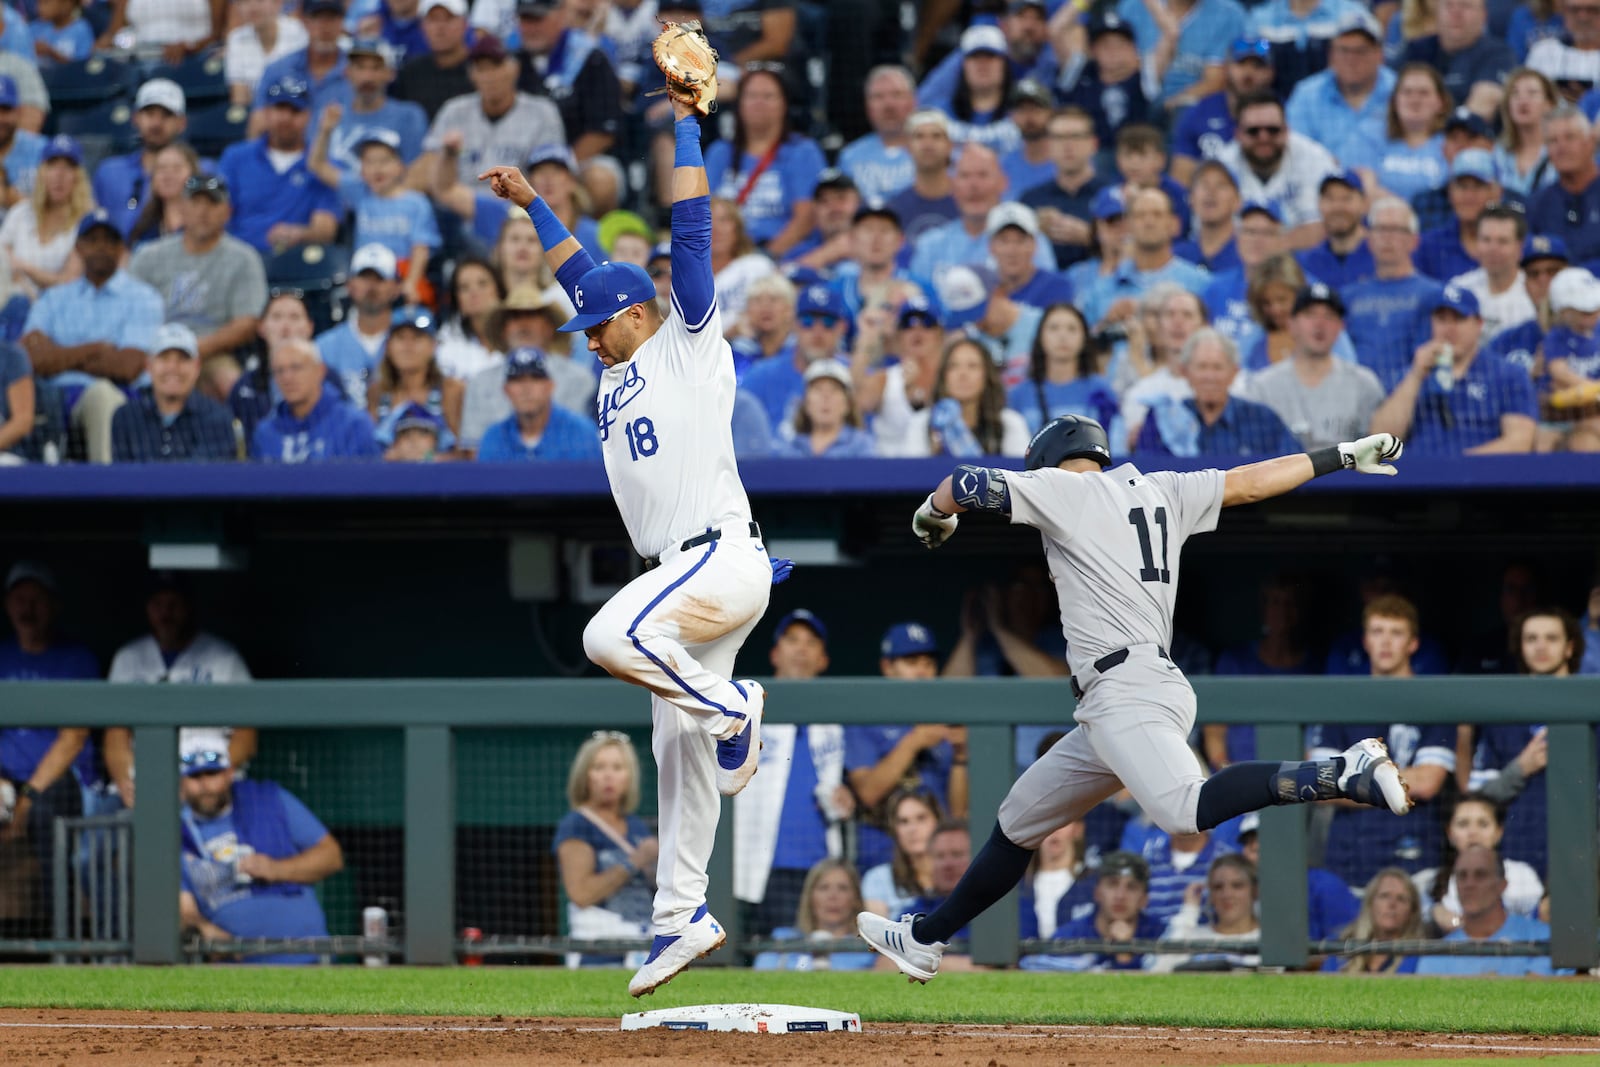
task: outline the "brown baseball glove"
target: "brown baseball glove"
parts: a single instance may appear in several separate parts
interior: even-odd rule
[[[667,81],[667,91],[691,103],[701,115],[708,115],[716,110],[718,87],[716,72],[719,56],[707,38],[699,20],[689,20],[679,23],[663,22],[664,28],[651,45],[654,59]]]

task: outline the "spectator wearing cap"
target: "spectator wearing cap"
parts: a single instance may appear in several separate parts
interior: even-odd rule
[[[901,221],[908,242],[914,243],[921,235],[960,216],[953,192],[954,186],[951,169],[954,152],[949,119],[943,112],[935,110],[918,110],[907,120],[908,146],[913,164],[913,178],[911,184],[890,199],[887,205]]]
[[[372,374],[382,357],[399,291],[397,260],[393,252],[382,244],[369,244],[358,247],[350,262],[350,277],[347,285],[350,303],[343,322],[315,337],[316,345],[329,371],[338,377],[346,396],[362,399],[366,397]]]
[[[1493,153],[1494,137],[1490,124],[1463,106],[1451,112],[1444,125],[1442,148],[1445,165],[1444,181],[1435,188],[1412,194],[1411,205],[1416,213],[1423,234],[1454,221],[1453,210],[1449,199],[1450,169],[1459,155],[1471,148]]]
[[[420,8],[422,33],[428,48],[420,53],[406,56],[398,71],[391,92],[396,100],[411,102],[421,106],[430,124],[449,100],[472,93],[474,88],[469,69],[469,43],[468,8],[465,0],[423,0]]]
[[[1128,252],[1109,275],[1102,276],[1078,296],[1079,304],[1089,322],[1098,330],[1102,323],[1120,321],[1133,313],[1135,300],[1149,288],[1160,281],[1172,281],[1197,294],[1203,292],[1210,278],[1203,269],[1177,257],[1172,250],[1179,224],[1167,193],[1157,189],[1140,189],[1129,197],[1127,207]]]
[[[299,19],[285,13],[281,5],[269,0],[234,0],[233,17],[237,24],[227,33],[224,48],[224,76],[234,105],[249,106],[254,100],[262,75],[269,64],[304,49],[310,41],[305,26]]]
[[[1526,220],[1522,212],[1495,203],[1483,210],[1476,220],[1474,251],[1479,267],[1448,280],[1447,284],[1467,289],[1476,297],[1484,327],[1479,343],[1486,345],[1504,330],[1534,319],[1537,311],[1526,289],[1520,261],[1526,237]]]
[[[389,128],[366,126],[353,145],[359,161],[359,179],[349,180],[327,159],[329,137],[339,118],[339,105],[329,105],[325,110],[307,168],[326,187],[337,189],[343,208],[354,214],[353,243],[359,248],[373,243],[387,248],[395,257],[406,303],[431,304],[433,293],[426,277],[429,261],[443,242],[431,202],[423,193],[405,187],[405,165],[399,135]]]
[[[1593,414],[1595,383],[1600,382],[1600,342],[1596,338],[1595,324],[1600,320],[1600,280],[1584,268],[1566,268],[1556,275],[1549,288],[1549,304],[1554,323],[1542,339],[1543,372],[1534,378],[1541,408],[1557,420],[1540,425],[1537,449],[1542,452],[1558,450],[1590,452],[1600,451],[1600,419]]]
[[[1296,253],[1295,257],[1307,274],[1341,291],[1352,285],[1373,278],[1376,269],[1365,223],[1368,201],[1361,174],[1345,167],[1324,178],[1319,189],[1318,201],[1325,237],[1319,244]]]
[[[751,239],[773,256],[781,259],[810,233],[815,226],[813,192],[826,162],[815,140],[792,130],[789,108],[789,90],[781,75],[771,70],[751,70],[740,79],[734,137],[729,141],[715,141],[706,151],[704,160],[712,194],[738,203]]]
[[[899,65],[879,65],[870,71],[864,83],[865,113],[871,131],[845,145],[838,158],[838,167],[853,179],[865,203],[883,204],[910,186],[915,175],[915,166],[910,150],[909,120],[916,107],[916,82],[910,71]]]
[[[855,799],[843,781],[843,727],[809,722],[801,725],[775,724],[764,727],[760,774],[734,799],[735,897],[755,906],[750,928],[763,935],[792,921],[807,872],[818,860],[843,855],[842,822],[854,814]],[[775,678],[800,682],[820,676],[829,667],[827,626],[812,612],[801,607],[784,615],[776,626],[769,658]]]
[[[310,94],[305,82],[285,79],[267,87],[265,133],[254,139],[230,145],[219,158],[218,174],[228,185],[232,202],[227,231],[263,254],[275,254],[293,246],[332,241],[338,230],[340,208],[338,194],[313,173],[309,165],[306,136],[310,120]]]
[[[1236,217],[1242,204],[1237,183],[1230,171],[1216,159],[1202,160],[1194,171],[1189,186],[1188,197],[1194,218],[1193,237],[1177,241],[1172,249],[1176,256],[1203,268],[1214,276],[1241,267],[1238,250]]]
[[[1000,371],[1003,386],[1008,389],[1019,383],[1027,373],[1033,344],[1043,315],[1042,308],[1022,303],[1006,292],[1000,278],[989,267],[953,267],[942,274],[936,288],[938,302],[943,310],[945,330],[961,330],[984,348]]]
[[[248,245],[224,231],[232,211],[229,186],[221,176],[195,175],[185,184],[182,231],[139,248],[129,262],[128,273],[157,291],[164,305],[164,321],[184,323],[197,333],[202,360],[248,346],[255,337],[258,320],[268,296],[264,268],[259,255]]]
[[[857,320],[876,309],[889,315],[913,295],[927,296],[934,289],[930,280],[916,276],[899,264],[906,243],[900,219],[890,207],[866,205],[857,210],[849,230],[849,253],[836,267],[832,284],[840,294],[850,315]]]
[[[1308,868],[1308,936],[1314,941],[1336,937],[1361,911],[1361,901],[1338,875],[1320,865]],[[1261,859],[1259,834],[1260,822],[1259,812],[1250,812],[1241,817],[1238,823],[1238,843],[1240,854],[1259,869]]]
[[[366,405],[375,427],[375,437],[380,444],[388,445],[394,441],[394,425],[409,404],[419,404],[446,424],[441,444],[444,449],[453,449],[461,422],[465,385],[461,379],[445,377],[437,358],[436,322],[431,312],[417,307],[401,307],[394,312],[390,333],[366,396]]]
[[[239,447],[229,409],[197,393],[200,370],[198,344],[192,329],[176,323],[159,327],[151,342],[148,364],[149,384],[136,389],[128,403],[118,408],[112,422],[112,457],[115,462],[168,462],[223,461],[239,458]]]
[[[356,0],[349,15],[354,17],[356,36],[381,38],[393,49],[399,58],[425,53],[429,41],[422,27],[422,4],[417,0]]]
[[[516,15],[521,38],[519,88],[526,92],[553,100],[560,113],[567,142],[580,162],[611,150],[616,144],[623,117],[618,76],[601,39],[586,29],[571,25],[571,15],[562,0],[516,0]]]
[[[1244,32],[1249,36],[1265,40],[1272,46],[1276,87],[1281,95],[1287,96],[1294,86],[1326,67],[1330,43],[1352,12],[1365,10],[1365,6],[1353,0],[1269,0],[1250,8]]]
[[[862,809],[858,823],[856,865],[867,869],[889,861],[893,855],[892,816],[883,806],[899,790],[925,791],[937,799],[940,809],[956,819],[968,816],[967,736],[965,727],[941,724],[920,724],[912,726],[845,726],[845,776]],[[886,630],[879,643],[879,666],[882,677],[905,680],[927,680],[939,677],[939,646],[931,630],[921,622],[897,623]]]
[[[44,4],[35,4],[38,15],[28,26],[39,66],[46,69],[54,65],[78,62],[89,58],[95,46],[95,35],[92,27],[82,14],[78,0],[44,0]],[[9,16],[6,30],[11,29]]]
[[[124,155],[110,156],[99,163],[94,172],[92,191],[95,202],[109,212],[121,231],[128,234],[152,190],[152,178],[156,155],[181,137],[187,126],[186,99],[182,89],[170,79],[154,78],[141,84],[135,96],[132,123],[139,137],[141,148]]]
[[[569,318],[551,290],[524,284],[510,291],[497,310],[491,332],[499,337],[506,351],[521,347],[538,348],[546,353],[546,368],[555,385],[555,404],[567,410],[588,418],[593,413],[598,379],[591,362],[561,353],[557,348],[564,336],[558,330]],[[490,363],[470,376],[465,407],[469,412],[473,407],[476,390],[489,390],[495,398],[494,407],[482,425],[498,420],[509,413],[501,386],[502,361],[497,355]],[[464,411],[463,420],[472,421]]]
[[[1459,153],[1452,164],[1447,191],[1453,217],[1449,222],[1423,234],[1416,255],[1417,268],[1424,274],[1442,282],[1474,269],[1479,263],[1471,250],[1476,244],[1476,223],[1486,207],[1500,199],[1500,191],[1492,156],[1485,150],[1473,149]]]
[[[1370,140],[1383,140],[1389,105],[1397,75],[1383,64],[1382,27],[1369,11],[1360,8],[1342,17],[1328,48],[1328,68],[1297,84],[1287,102],[1286,115],[1290,128],[1322,145],[1338,159],[1347,158],[1349,147]]]
[[[387,440],[379,440],[386,445],[382,458],[388,462],[431,463],[438,461],[447,450],[446,443],[452,440],[442,418],[421,404],[408,402],[396,411],[394,419],[382,432]]]
[[[1376,200],[1368,210],[1368,243],[1374,264],[1371,276],[1340,291],[1346,305],[1345,328],[1359,361],[1375,373],[1386,391],[1393,388],[1404,374],[1414,352],[1431,334],[1430,316],[1432,308],[1443,286],[1418,272],[1412,258],[1418,244],[1416,216],[1405,200],[1387,195]]]
[[[1052,179],[1056,169],[1047,134],[1048,123],[1055,105],[1054,93],[1047,85],[1032,79],[1024,79],[1016,84],[1011,93],[1009,117],[1020,137],[1020,145],[1001,156],[1001,165],[1007,176],[1008,188],[1018,194]]]
[[[1270,88],[1273,80],[1272,47],[1268,42],[1256,37],[1239,36],[1230,43],[1224,64],[1221,89],[1201,97],[1178,118],[1171,140],[1171,175],[1180,182],[1189,182],[1198,163],[1204,160],[1218,158],[1224,147],[1235,139],[1235,117],[1239,100]]]
[[[1533,233],[1562,238],[1575,262],[1585,262],[1600,257],[1600,170],[1595,161],[1596,140],[1589,120],[1580,112],[1568,107],[1559,107],[1546,116],[1544,125],[1546,150],[1557,180],[1534,194],[1528,206],[1528,223]]]
[[[380,131],[393,134],[401,157],[408,166],[420,155],[429,120],[421,105],[390,96],[395,77],[396,54],[388,43],[376,37],[354,39],[349,45],[344,68],[345,87],[333,93],[318,112],[317,137],[326,129],[332,128],[327,149],[328,159],[342,171],[352,175],[359,171],[360,151],[365,139]],[[339,188],[343,183],[328,182],[332,187]],[[337,108],[330,117],[329,108]]]
[[[1151,405],[1134,445],[1134,451],[1177,456],[1268,456],[1292,453],[1300,447],[1279,416],[1267,405],[1230,394],[1239,370],[1238,348],[1231,339],[1208,327],[1202,327],[1189,337],[1177,357],[1179,371],[1191,394],[1185,398],[1167,397]]]
[[[265,130],[268,109],[271,104],[267,94],[270,87],[289,81],[305,84],[309,97],[309,108],[316,109],[340,97],[347,89],[344,77],[346,62],[342,46],[344,35],[344,0],[304,0],[300,11],[307,31],[307,42],[304,48],[267,63],[256,85],[249,128],[250,136],[257,136]]]
[[[578,461],[600,459],[598,433],[593,422],[553,403],[555,387],[548,368],[549,358],[540,348],[514,348],[507,357],[503,374],[503,391],[511,409],[511,415],[486,429],[477,447],[477,460],[485,462],[538,461]]]
[[[1013,80],[1033,79],[1047,85],[1054,84],[1059,68],[1059,59],[1048,22],[1046,5],[1035,0],[1011,1],[993,5],[999,18],[992,21],[987,15],[977,15],[961,38],[959,46],[925,74],[917,91],[917,106],[949,109],[962,85],[967,57],[975,51],[983,51],[1006,59],[1005,68]],[[981,36],[969,37],[970,30],[980,28],[984,31]]]
[[[1150,867],[1139,854],[1119,850],[1102,857],[1092,889],[1094,905],[1091,911],[1081,917],[1073,918],[1069,907],[1077,894],[1067,894],[1061,901],[1055,938],[1063,940],[1089,939],[1110,942],[1159,939],[1166,925],[1149,914]],[[1149,956],[1133,953],[1113,953],[1031,956],[1024,961],[1026,969],[1061,971],[1110,971],[1143,970],[1153,962]]]
[[[1063,66],[1056,90],[1065,104],[1077,107],[1094,118],[1096,136],[1100,144],[1110,144],[1123,126],[1129,123],[1148,123],[1159,116],[1160,85],[1164,70],[1163,61],[1171,58],[1170,46],[1140,55],[1133,26],[1116,12],[1108,12],[1089,24],[1087,50],[1076,50]]]
[[[126,398],[120,387],[138,378],[144,368],[145,352],[162,320],[162,299],[151,287],[118,267],[126,250],[120,231],[106,212],[98,211],[85,216],[78,225],[75,255],[83,264],[83,275],[45,291],[29,311],[20,345],[26,351],[35,375],[64,392],[63,405],[83,432],[88,458],[94,462],[110,462],[112,455],[112,418]]]
[[[1031,208],[1014,201],[1009,201],[996,206],[989,214],[985,228],[989,238],[989,247],[1001,292],[1015,302],[1030,307],[1042,309],[1054,303],[1072,300],[1072,288],[1064,276],[1052,270],[1040,270],[1036,264],[1040,248],[1045,244],[1037,217]]]
[[[77,140],[63,134],[50,139],[41,151],[37,181],[30,195],[7,211],[0,227],[0,249],[9,261],[13,280],[21,291],[32,298],[51,287],[79,277],[83,267],[74,253],[79,222],[94,210],[89,177],[82,165],[82,152]]]
[[[829,167],[819,173],[813,192],[815,228],[783,256],[783,263],[831,276],[834,269],[849,258],[852,244],[851,233],[852,224],[862,205],[860,194],[853,180],[839,168]]]
[[[655,243],[656,232],[641,216],[634,212],[623,209],[613,209],[598,218],[596,227],[600,246],[607,257],[615,261],[631,263],[644,267],[649,263]]]
[[[1344,328],[1345,305],[1337,292],[1322,282],[1308,284],[1295,298],[1289,328],[1294,345],[1290,356],[1250,377],[1246,389],[1247,397],[1271,408],[1308,451],[1361,437],[1385,396],[1376,374],[1362,365],[1335,357],[1334,348]]]
[[[1283,104],[1269,92],[1240,99],[1234,140],[1218,156],[1239,180],[1241,195],[1245,200],[1273,203],[1279,210],[1288,232],[1287,243],[1292,250],[1310,247],[1322,239],[1322,227],[1317,212],[1317,199],[1322,179],[1339,168],[1332,155],[1316,141],[1291,128]]]
[[[261,461],[291,464],[346,459],[374,459],[381,453],[366,411],[346,401],[334,384],[326,381],[327,371],[314,344],[308,341],[288,340],[273,347],[269,357],[273,382],[282,399],[274,405],[272,413],[256,425],[251,444],[251,457]]]
[[[340,844],[302,802],[276,783],[260,779],[236,780],[226,736],[216,730],[189,735],[180,746],[182,812],[180,919],[183,928],[208,940],[313,938],[328,936],[326,920],[313,886],[341,870],[344,862]],[[305,964],[318,962],[317,955],[291,953],[247,956],[250,963]]]
[[[1016,148],[1020,141],[1020,133],[1005,112],[1019,75],[1010,62],[1005,34],[998,27],[982,23],[969,26],[961,36],[959,46],[960,60],[952,93],[947,101],[932,100],[925,83],[918,96],[919,104],[939,108],[951,118],[951,135],[960,144],[985,144],[999,156]]]
[[[1450,110],[1450,99],[1437,70],[1415,62],[1402,68],[1396,76],[1394,92],[1390,95],[1384,128],[1346,142],[1341,153],[1341,162],[1364,176],[1374,196],[1390,193],[1407,199],[1443,184],[1449,171],[1444,154],[1442,129]]]
[[[1572,0],[1561,5],[1561,13],[1565,26],[1565,33],[1535,43],[1527,52],[1526,65],[1550,79],[1568,103],[1577,103],[1580,97],[1600,84],[1600,5],[1592,6],[1582,0]]]
[[[803,373],[816,360],[845,357],[842,345],[851,325],[849,315],[839,294],[827,285],[818,283],[806,286],[799,293],[796,305],[796,341],[792,356],[777,355],[766,357],[748,368],[740,382],[740,389],[759,399],[772,427],[793,427],[794,414],[805,388]]]
[[[1094,231],[1094,238],[1089,257],[1072,265],[1065,273],[1076,294],[1084,294],[1102,279],[1111,275],[1122,259],[1126,242],[1126,189],[1121,183],[1106,186],[1096,194],[1091,209]]]
[[[987,224],[990,212],[1005,198],[1006,178],[993,151],[983,145],[969,145],[962,153],[954,171],[953,194],[959,213],[957,218],[928,230],[915,239],[910,268],[913,274],[939,281],[938,275],[944,270],[957,265],[993,265],[988,246]],[[1042,269],[1054,269],[1054,255],[1048,245],[1036,243],[1035,264]]]
[[[1249,351],[1260,341],[1261,333],[1248,299],[1250,274],[1268,258],[1285,253],[1286,245],[1281,215],[1275,205],[1258,201],[1243,203],[1238,214],[1236,245],[1239,265],[1216,275],[1204,290],[1203,299],[1211,325],[1236,342],[1242,351]]]
[[[424,153],[411,167],[411,185],[416,188],[428,188],[434,181],[438,156],[446,151],[446,133],[459,133],[460,143],[453,153],[459,182],[476,188],[478,174],[495,165],[523,165],[537,147],[564,141],[561,115],[552,101],[517,90],[519,64],[497,37],[482,32],[469,49],[468,70],[474,92],[449,100],[435,115],[423,145]]]
[[[1489,15],[1486,0],[1442,0],[1438,6],[1436,34],[1410,40],[1400,58],[1400,63],[1421,62],[1439,70],[1455,105],[1463,106],[1491,122],[1503,98],[1502,82],[1517,64],[1516,57],[1506,43],[1488,32]]]
[[[1520,262],[1525,289],[1536,311],[1535,317],[1518,325],[1501,331],[1492,342],[1484,345],[1485,352],[1503,357],[1533,375],[1544,335],[1554,320],[1552,293],[1553,280],[1570,265],[1569,255],[1564,242],[1557,238],[1534,235],[1525,240]],[[1421,337],[1407,350],[1408,354],[1424,341],[1428,332],[1425,328]],[[1410,364],[1408,360],[1401,368],[1401,372]]]
[[[790,458],[826,458],[831,459],[877,456],[875,436],[863,427],[862,417],[855,400],[850,365],[838,358],[824,358],[812,362],[803,373],[803,391],[786,434],[781,434],[777,455]]]
[[[1042,233],[1050,240],[1057,268],[1065,269],[1086,258],[1094,241],[1092,207],[1096,195],[1110,184],[1110,180],[1096,171],[1095,160],[1099,145],[1093,118],[1081,108],[1068,106],[1057,109],[1046,122],[1046,136],[1054,169],[1050,179],[1021,191],[1020,202],[1035,209]]]
[[[1525,371],[1507,361],[1479,351],[1483,325],[1476,296],[1461,287],[1445,286],[1432,311],[1432,338],[1417,349],[1409,370],[1370,419],[1371,433],[1388,432],[1406,440],[1407,448],[1425,456],[1529,452],[1534,448],[1537,410],[1533,384]]]

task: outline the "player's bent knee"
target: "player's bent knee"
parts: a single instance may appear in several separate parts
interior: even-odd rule
[[[623,675],[630,669],[634,650],[626,633],[619,627],[613,627],[603,612],[593,618],[585,628],[583,635],[583,645],[586,656],[592,663],[614,675]]]

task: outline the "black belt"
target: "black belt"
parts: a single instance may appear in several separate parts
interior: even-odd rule
[[[719,528],[712,528],[695,537],[683,541],[680,546],[680,550],[685,552],[697,547],[719,540],[723,535],[723,531]],[[750,521],[748,529],[749,535],[752,539],[760,540],[762,536],[759,526],[756,522]],[[652,570],[660,565],[660,556],[644,558],[644,570]]]
[[[1120,665],[1128,659],[1130,652],[1128,648],[1123,648],[1108,654],[1095,661],[1092,665],[1097,674],[1102,674]],[[1070,680],[1072,691],[1076,699],[1083,700],[1084,692],[1074,675]],[[1167,650],[1163,647],[1157,645],[1157,653],[1163,659],[1172,662]]]

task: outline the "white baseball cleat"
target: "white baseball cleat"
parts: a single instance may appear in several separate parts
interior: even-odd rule
[[[1339,792],[1346,797],[1365,804],[1387,808],[1396,815],[1406,814],[1412,807],[1408,786],[1393,762],[1383,741],[1367,737],[1342,753],[1346,768],[1338,781]]]
[[[858,933],[872,949],[892,961],[911,981],[925,983],[936,976],[946,943],[925,944],[917,940],[912,933],[913,922],[919,916],[907,915],[898,920],[891,920],[870,912],[860,912],[857,921]]]
[[[702,904],[694,914],[689,925],[681,934],[672,936],[657,935],[647,960],[629,982],[629,994],[636,998],[651,994],[660,986],[668,982],[692,963],[721,947],[726,942],[726,934],[718,921],[710,914],[706,905]]]
[[[760,729],[764,708],[765,692],[760,684],[750,680],[741,680],[733,683],[747,693],[747,707],[749,711],[745,727],[732,738],[717,742],[716,749],[717,766],[716,777],[719,794],[732,797],[742,791],[756,772],[761,748]]]

